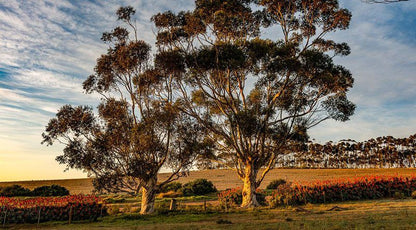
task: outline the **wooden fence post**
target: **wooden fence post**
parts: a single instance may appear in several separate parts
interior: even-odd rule
[[[7,209],[6,208],[3,222],[3,228],[5,226],[6,222],[7,213]]]
[[[103,216],[103,210],[104,206],[105,205],[101,204],[100,217],[101,219]]]
[[[175,211],[177,206],[176,199],[171,199],[170,207],[169,210],[171,211]]]
[[[41,210],[41,206],[40,208],[39,206],[38,217],[37,225],[39,225],[40,221]]]
[[[225,211],[228,212],[228,203],[226,198],[225,201]]]
[[[207,203],[205,199],[204,200],[203,208],[205,212],[207,209]]]
[[[69,222],[67,223],[71,224],[72,220],[72,213],[73,209],[72,204],[70,204],[69,215]]]

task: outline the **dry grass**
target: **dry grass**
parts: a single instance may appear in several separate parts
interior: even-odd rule
[[[290,182],[308,182],[316,180],[325,180],[341,178],[347,178],[360,176],[387,175],[392,175],[407,176],[416,174],[416,169],[275,169],[268,173],[260,188],[265,188],[273,179],[284,179]],[[184,183],[200,178],[205,178],[213,182],[217,189],[222,190],[229,188],[234,188],[242,185],[235,172],[231,170],[204,170],[200,171],[193,171],[186,177],[181,178],[177,181]],[[86,194],[91,193],[93,189],[91,179],[70,179],[68,180],[52,180],[30,181],[4,182],[0,182],[0,187],[16,184],[32,189],[39,186],[57,184],[65,187],[70,190],[70,194],[77,194],[82,193]],[[169,173],[163,173],[158,177],[162,180],[168,177]]]

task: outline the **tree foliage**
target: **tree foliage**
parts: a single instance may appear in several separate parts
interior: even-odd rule
[[[195,119],[211,133],[210,139],[216,146],[215,154],[203,156],[208,160],[201,164],[209,167],[211,161],[218,166],[234,168],[244,184],[242,207],[256,206],[255,190],[260,184],[269,170],[274,167],[276,158],[280,154],[292,143],[303,142],[308,139],[307,129],[316,125],[327,119],[346,121],[354,113],[355,105],[347,99],[346,94],[353,84],[351,73],[345,68],[334,63],[333,57],[349,55],[350,51],[349,45],[324,38],[328,33],[347,29],[352,15],[348,10],[340,8],[337,0],[303,0],[295,1],[247,0],[212,1],[196,0],[193,11],[174,13],[170,11],[156,14],[152,19],[158,31],[157,36],[158,55],[155,62],[164,67],[165,72],[175,77],[176,87],[181,94],[180,107],[182,111]],[[266,38],[264,32],[277,27],[281,32],[274,31],[273,39]]]

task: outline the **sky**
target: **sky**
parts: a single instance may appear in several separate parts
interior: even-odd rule
[[[63,146],[56,144],[52,146],[41,145],[41,135],[50,119],[54,117],[59,108],[65,104],[78,105],[96,105],[99,99],[98,95],[85,95],[81,83],[92,73],[97,58],[106,51],[106,46],[100,39],[103,32],[109,31],[117,25],[115,11],[121,6],[132,5],[136,10],[136,24],[139,29],[139,37],[153,45],[155,30],[149,18],[156,13],[168,10],[176,11],[192,9],[194,0],[108,0],[104,1],[92,0],[0,0],[0,181],[56,179],[87,177],[85,173],[75,170],[64,171],[66,167],[55,162],[55,157],[61,153]],[[309,135],[318,142],[324,143],[330,140],[353,139],[361,141],[374,137],[391,135],[397,137],[406,137],[416,133],[416,0],[392,4],[366,4],[358,0],[340,0],[341,6],[350,10],[353,16],[350,29],[329,35],[329,37],[339,42],[346,42],[351,46],[352,52],[349,56],[335,59],[335,63],[343,65],[352,71],[356,83],[347,96],[357,105],[356,113],[347,123],[328,121],[310,130]],[[269,31],[267,36],[273,37],[275,32]]]

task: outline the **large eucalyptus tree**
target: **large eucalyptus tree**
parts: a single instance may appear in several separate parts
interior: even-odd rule
[[[355,107],[347,98],[346,94],[353,84],[351,73],[345,68],[333,62],[333,57],[349,55],[350,51],[349,45],[324,38],[331,32],[348,29],[351,17],[349,10],[340,8],[337,0],[195,0],[195,7],[192,11],[179,13],[165,12],[157,14],[152,18],[157,29],[157,40],[158,54],[155,61],[167,75],[173,76],[179,99],[177,104],[183,112],[196,119],[198,123],[210,131],[210,140],[216,143],[216,151],[211,155],[206,154],[205,158],[219,165],[234,168],[244,185],[242,207],[258,206],[255,193],[266,175],[275,165],[276,157],[287,150],[292,143],[306,141],[308,129],[330,118],[340,121],[346,121],[353,114]]]

